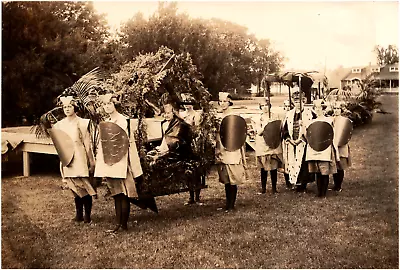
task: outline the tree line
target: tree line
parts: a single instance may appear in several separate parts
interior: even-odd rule
[[[110,75],[119,71],[122,65],[134,60],[139,55],[155,52],[163,45],[178,54],[189,53],[199,73],[204,87],[216,98],[219,91],[235,92],[243,95],[252,84],[260,86],[262,78],[266,73],[278,72],[282,67],[283,57],[280,52],[274,50],[268,40],[259,40],[253,35],[249,34],[246,27],[225,20],[192,18],[184,13],[179,13],[177,3],[160,3],[156,12],[147,18],[140,13],[135,14],[131,19],[121,25],[120,30],[116,33],[111,32],[103,14],[98,14],[90,2],[2,2],[3,47],[2,52],[2,127],[33,123],[43,113],[54,107],[54,99],[66,88],[72,85],[79,77],[98,66],[104,73],[105,78]]]

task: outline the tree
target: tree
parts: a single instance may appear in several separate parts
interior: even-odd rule
[[[95,13],[92,3],[78,2],[55,2],[8,2],[2,3],[3,56],[2,60],[3,90],[2,96],[3,114],[3,126],[20,125],[24,117],[30,125],[44,112],[52,108],[54,99],[67,87],[73,84],[80,76],[102,63],[102,57],[97,57],[102,53],[104,40],[109,36],[104,17]]]
[[[394,64],[399,62],[399,58],[397,46],[393,45],[390,45],[386,48],[383,47],[378,45],[374,49],[377,55],[377,59],[378,63],[380,66],[384,66],[390,64]]]

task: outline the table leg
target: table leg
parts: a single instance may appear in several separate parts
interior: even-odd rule
[[[23,175],[25,176],[29,176],[30,174],[30,167],[29,152],[23,151]]]

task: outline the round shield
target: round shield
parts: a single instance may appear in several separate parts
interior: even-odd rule
[[[353,125],[351,120],[346,117],[341,116],[337,116],[335,119],[334,126],[334,133],[335,131],[334,138],[334,143],[339,146],[342,146],[346,144],[350,141],[352,135]]]
[[[67,167],[71,162],[74,156],[74,144],[71,137],[65,132],[59,129],[50,128],[48,131],[55,147],[58,155],[63,166]]]
[[[114,123],[110,122],[101,122],[99,126],[100,132],[100,137],[103,151],[103,155],[104,161],[107,165],[111,166],[119,162],[127,153],[129,145],[129,140],[126,132],[118,125]]]
[[[246,141],[247,131],[247,127],[245,119],[239,116],[235,115],[230,115],[225,117],[222,121],[220,128],[220,136],[222,144],[226,150],[231,151],[235,151],[241,148]]]
[[[318,151],[318,152],[323,151],[329,147],[332,144],[333,140],[333,135],[334,135],[332,126],[327,122],[323,121],[316,121],[312,123],[311,123],[307,129],[307,133],[306,136],[309,144],[313,150]]]
[[[273,121],[268,123],[264,128],[263,133],[263,137],[266,143],[271,149],[275,149],[280,145],[281,141],[281,120],[275,120]]]

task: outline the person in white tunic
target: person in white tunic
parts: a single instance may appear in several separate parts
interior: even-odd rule
[[[342,190],[342,185],[344,177],[344,170],[351,166],[351,162],[350,147],[348,143],[347,144],[340,146],[336,146],[336,157],[337,173],[333,174],[334,184],[333,190],[336,191],[341,192]],[[343,112],[343,108],[345,104],[342,102],[335,102],[333,108],[334,115],[333,118],[333,124],[335,127],[335,121]]]
[[[277,187],[276,189],[277,179],[277,169],[282,167],[282,162],[283,158],[282,151],[282,143],[277,148],[273,149],[267,145],[263,136],[263,132],[266,125],[271,122],[277,120],[281,120],[278,114],[270,112],[271,105],[268,99],[264,99],[259,103],[260,109],[262,112],[259,118],[254,121],[254,125],[256,132],[255,143],[255,150],[257,162],[257,165],[260,170],[261,176],[261,194],[266,193],[266,186],[267,182],[268,172],[270,173],[272,188],[272,193],[277,193]]]
[[[287,168],[287,162],[289,162],[285,159],[286,155],[283,155],[283,172],[286,185],[287,189],[292,189],[293,185],[290,182],[290,180]],[[285,113],[285,119],[288,111],[289,112],[292,108],[293,109],[289,100],[284,100],[283,106]],[[282,140],[282,149],[283,153],[287,153],[286,149],[287,147],[287,143],[286,145],[285,140]]]
[[[89,180],[89,172],[93,173],[95,167],[95,163],[90,144],[90,136],[88,131],[89,119],[83,119],[76,115],[77,110],[78,108],[76,100],[71,96],[60,97],[65,115],[66,117],[54,125],[52,129],[58,129],[64,131],[72,139],[74,150],[74,154],[72,160],[68,166],[60,166],[61,174],[74,196],[76,211],[76,215],[73,220],[77,222],[83,221],[86,223],[91,223],[92,197],[96,195],[96,192]],[[83,215],[83,207],[85,210],[85,215]]]
[[[311,174],[316,174],[318,192],[317,197],[326,197],[329,181],[329,175],[333,175],[336,171],[336,167],[335,154],[333,145],[328,146],[325,150],[321,151],[315,151],[308,143],[306,153],[306,161],[308,161],[308,169]],[[316,121],[323,121],[329,123],[332,127],[333,119],[330,117],[326,117],[323,110],[324,101],[320,99],[318,100],[314,100],[313,104],[315,113],[317,114],[317,118],[313,120],[310,124]]]
[[[107,184],[115,203],[116,222],[117,224],[115,228],[108,232],[116,232],[120,229],[124,230],[128,229],[127,225],[130,211],[130,198],[138,198],[138,195],[134,178],[140,177],[143,174],[138,154],[134,137],[128,129],[128,119],[117,111],[115,105],[119,103],[112,93],[99,96],[102,100],[104,111],[110,116],[105,122],[112,122],[119,126],[127,134],[125,134],[129,139],[129,147],[127,153],[116,163],[112,165],[106,164],[104,160],[103,147],[103,142],[98,144],[98,152],[96,156],[96,167],[94,175],[96,177],[105,177]],[[101,130],[100,131],[100,139],[102,137]]]
[[[234,210],[237,194],[238,189],[237,185],[241,184],[246,178],[245,169],[246,164],[245,153],[245,144],[239,149],[235,151],[230,151],[226,150],[222,144],[219,132],[217,133],[215,154],[216,152],[216,159],[217,169],[219,177],[219,181],[225,185],[226,201],[225,211],[229,211]],[[235,114],[229,107],[233,105],[230,94],[225,92],[219,92],[219,104],[222,109],[221,119],[229,115]]]

